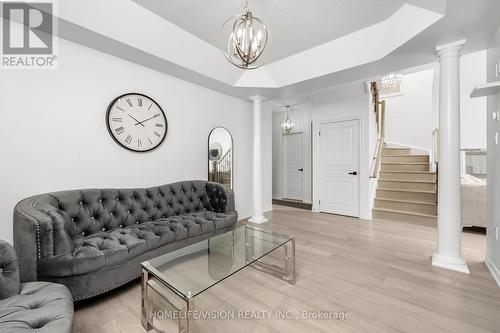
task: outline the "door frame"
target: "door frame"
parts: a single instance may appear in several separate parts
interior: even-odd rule
[[[366,205],[364,198],[364,193],[363,188],[368,184],[367,179],[365,180],[367,173],[364,166],[365,146],[363,141],[365,137],[364,133],[364,122],[362,116],[350,116],[344,117],[332,118],[328,120],[317,120],[313,122],[313,150],[312,154],[313,166],[313,212],[321,212],[319,200],[320,200],[320,194],[321,183],[319,177],[319,167],[321,159],[319,152],[319,136],[320,126],[325,124],[338,123],[350,121],[358,121],[358,175],[359,179],[358,184],[358,218],[368,218],[363,215],[364,206]]]
[[[295,131],[287,135],[283,134],[281,136],[281,149],[282,153],[281,166],[282,179],[281,180],[281,199],[285,199],[286,188],[287,168],[286,161],[287,163],[286,152],[286,136],[299,134],[302,135],[302,165],[304,162],[304,131]],[[304,171],[302,174],[302,197],[301,199],[304,203],[304,194],[305,182]],[[305,169],[304,165],[301,167]]]

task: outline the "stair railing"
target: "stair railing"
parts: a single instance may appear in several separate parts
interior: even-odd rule
[[[212,167],[210,171],[210,179],[208,180],[215,182],[227,185],[232,186],[232,174],[231,176],[232,170],[232,151],[230,148],[221,159],[217,161],[212,161]],[[228,176],[230,180],[230,184],[225,184],[224,181]]]
[[[371,85],[376,116],[377,132],[377,143],[371,166],[370,178],[378,178],[380,169],[382,151],[385,140],[385,100],[379,101],[378,88],[376,82],[373,82]]]

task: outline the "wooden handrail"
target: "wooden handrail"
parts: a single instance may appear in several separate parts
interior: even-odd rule
[[[382,151],[385,140],[385,101],[378,101],[378,95],[375,101],[375,110],[377,118],[377,130],[378,134],[377,145],[373,159],[371,169],[370,178],[378,178],[381,163],[381,159]]]
[[[439,128],[434,128],[433,133],[432,131],[433,149],[433,162],[436,164],[440,163],[439,162],[439,137],[440,133],[439,132]]]

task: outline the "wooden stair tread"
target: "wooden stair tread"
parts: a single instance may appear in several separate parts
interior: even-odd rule
[[[380,170],[380,173],[396,173],[413,174],[436,174],[436,172],[428,171],[401,171],[387,170],[389,171]],[[426,162],[425,164],[427,164]]]
[[[416,212],[403,210],[390,209],[384,208],[373,208],[374,211],[384,212],[400,214],[417,216],[431,218],[437,218],[437,216],[423,213]]]
[[[376,197],[375,200],[384,201],[395,202],[402,203],[419,204],[424,205],[435,206],[438,204],[434,202],[429,202],[414,200],[406,200],[396,199],[380,198]]]
[[[388,191],[405,192],[423,193],[437,194],[436,193],[438,192],[434,191],[426,190],[401,189],[395,189],[385,188],[379,187],[378,190]]]
[[[415,154],[408,154],[392,155],[385,155],[383,154],[380,156],[385,157],[429,157],[429,155]]]
[[[429,165],[429,163],[427,162],[383,162],[380,164],[385,165]]]
[[[406,183],[423,183],[432,184],[436,184],[436,182],[435,181],[431,181],[415,180],[397,180],[387,179],[379,178],[379,181],[391,182]]]

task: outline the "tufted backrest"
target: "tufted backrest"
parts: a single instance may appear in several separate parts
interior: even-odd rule
[[[53,222],[48,237],[43,243],[53,244],[52,248],[45,248],[42,243],[42,256],[62,254],[67,253],[72,250],[72,239],[81,235],[85,236],[99,232],[133,225],[181,214],[207,210],[221,213],[234,211],[234,200],[232,191],[225,186],[220,184],[206,181],[185,181],[166,185],[142,189],[92,189],[57,192],[37,196],[33,202],[33,207],[49,217]]]
[[[0,300],[6,298],[13,296],[18,294],[20,289],[20,284],[19,269],[17,257],[14,248],[8,243],[4,241],[0,240]]]

